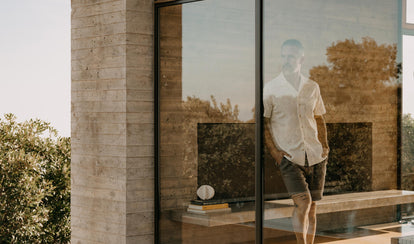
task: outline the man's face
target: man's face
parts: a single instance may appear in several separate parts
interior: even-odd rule
[[[286,74],[290,74],[300,72],[300,69],[303,62],[303,54],[298,47],[289,45],[287,45],[282,47],[281,51],[281,55],[283,62],[283,72]]]

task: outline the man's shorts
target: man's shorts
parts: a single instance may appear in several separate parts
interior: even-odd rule
[[[318,201],[322,199],[325,181],[327,160],[322,161],[322,162],[312,166],[301,166],[294,163],[283,157],[282,161],[279,166],[285,184],[287,189],[290,196],[301,193],[306,192],[310,192],[313,201]]]

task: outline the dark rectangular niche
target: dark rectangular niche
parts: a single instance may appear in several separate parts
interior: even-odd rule
[[[197,128],[198,156],[198,186],[207,184],[212,186],[215,190],[215,196],[213,200],[232,202],[254,200],[255,185],[255,125],[251,123],[199,123]],[[330,153],[326,179],[325,194],[332,194],[350,192],[367,191],[371,189],[372,147],[372,123],[328,123],[327,125]],[[278,199],[288,197],[280,172],[273,160],[265,147],[264,163],[265,181],[265,199]]]
[[[325,194],[334,193],[355,192],[368,191],[372,189],[371,185],[372,181],[372,123],[327,123],[328,139],[330,149],[327,171],[325,190]]]

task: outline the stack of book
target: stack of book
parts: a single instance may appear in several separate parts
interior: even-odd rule
[[[202,214],[218,213],[222,213],[231,212],[231,208],[229,207],[228,203],[222,203],[212,204],[200,202],[194,202],[194,201],[190,204],[189,205],[187,211],[191,213]]]

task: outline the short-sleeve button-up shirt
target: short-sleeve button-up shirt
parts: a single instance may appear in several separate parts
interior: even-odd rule
[[[323,149],[318,137],[318,133],[315,115],[322,115],[326,113],[325,107],[320,93],[319,84],[302,76],[300,82],[298,91],[288,82],[282,73],[276,78],[266,84],[263,93],[264,117],[270,118],[272,136],[277,146],[282,150],[288,153],[291,157],[284,156],[292,162],[302,166],[305,166],[305,155],[307,156],[309,167],[321,162],[327,157],[322,157]]]

